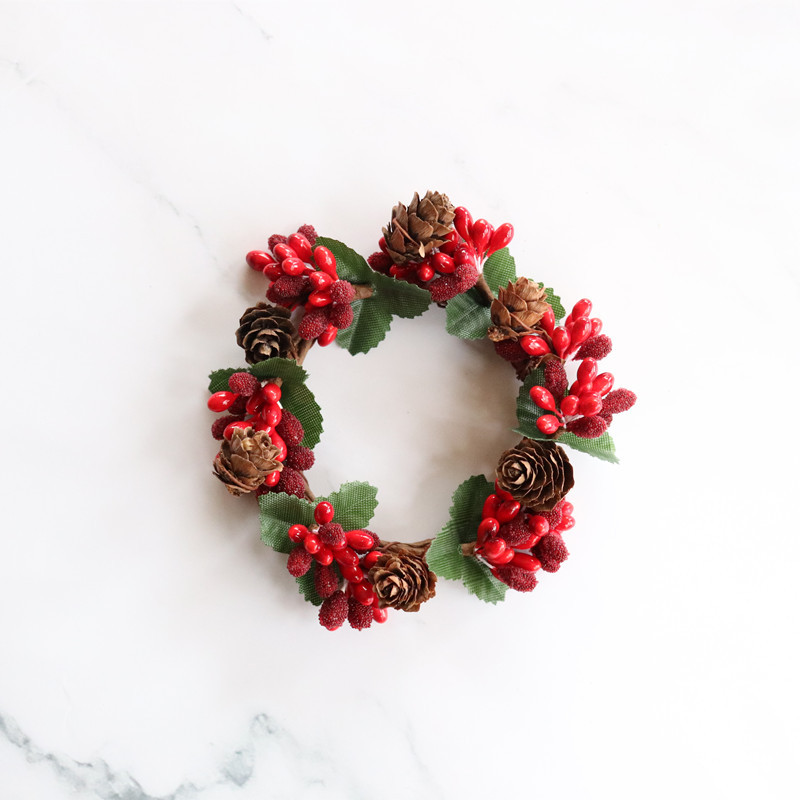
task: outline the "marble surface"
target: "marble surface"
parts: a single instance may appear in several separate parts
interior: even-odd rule
[[[223,800],[230,798],[694,798],[797,797],[798,703],[797,474],[797,359],[800,15],[792,2],[420,3],[230,3],[0,4],[0,235],[4,446],[0,562],[0,799]],[[430,606],[367,632],[324,632],[287,577],[282,558],[260,545],[253,505],[230,499],[212,479],[204,376],[214,368],[242,363],[231,333],[241,311],[264,291],[242,254],[305,221],[369,254],[393,203],[430,186],[495,222],[513,221],[519,270],[555,286],[565,298],[591,297],[617,345],[608,367],[641,397],[636,411],[614,425],[620,467],[577,455],[570,561],[529,595],[488,607],[448,581]],[[378,351],[354,359],[334,348],[308,356],[311,383],[328,421],[310,480],[321,495],[347,480],[368,479],[380,489],[376,528],[386,538],[417,540],[442,526],[453,488],[470,473],[490,472],[495,455],[512,442],[514,377],[482,347],[445,336],[440,309],[397,324]]]

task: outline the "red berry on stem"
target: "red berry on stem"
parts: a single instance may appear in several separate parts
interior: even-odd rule
[[[331,564],[333,560],[333,553],[329,547],[323,545],[313,556],[316,561],[323,566],[327,566]]]
[[[500,526],[499,521],[495,518],[489,517],[482,520],[477,529],[477,540],[480,544],[486,539],[494,536],[498,533]]]
[[[246,258],[246,262],[252,269],[260,271],[264,269],[267,266],[275,263],[274,258],[268,253],[264,251],[255,250],[247,253]]]
[[[598,365],[596,360],[592,358],[585,358],[578,367],[577,378],[579,385],[585,385],[591,383],[597,374]]]
[[[574,305],[571,316],[576,320],[583,318],[587,318],[591,312],[592,308],[592,304],[590,300],[586,299],[581,299]]]
[[[222,436],[227,440],[230,440],[234,429],[239,428],[245,429],[252,426],[252,422],[248,421],[242,420],[230,423],[225,429]]]
[[[307,526],[300,524],[293,524],[288,530],[288,536],[294,543],[302,542],[309,532]]]
[[[332,276],[325,272],[319,271],[314,271],[308,276],[311,286],[316,290],[323,290],[328,288],[334,282]]]
[[[420,280],[424,282],[430,281],[435,275],[435,270],[428,264],[421,264],[417,269],[417,275]]]
[[[440,252],[435,254],[432,260],[432,263],[437,272],[444,274],[450,274],[454,272],[455,268],[455,263],[452,257],[444,253]]]
[[[319,269],[337,279],[336,270],[336,260],[332,252],[327,248],[323,246],[318,246],[313,250],[314,260]]]
[[[353,597],[361,604],[367,606],[373,605],[377,599],[377,597],[371,585],[367,581],[362,581],[364,582],[351,584]]]
[[[544,415],[539,417],[536,421],[537,428],[545,435],[552,435],[561,427],[561,423],[559,419],[553,415]]]
[[[375,622],[381,624],[387,621],[388,615],[388,609],[375,606],[373,608],[373,618]]]
[[[339,564],[339,569],[346,580],[353,583],[359,583],[364,580],[364,571],[358,566],[352,566],[348,564]]]
[[[347,545],[358,551],[366,551],[374,547],[375,542],[375,538],[371,532],[359,529],[345,532]]]
[[[309,304],[313,307],[322,307],[332,304],[332,299],[330,293],[326,290],[317,290],[310,293],[308,300]],[[325,272],[320,274],[326,274]]]
[[[497,521],[502,524],[508,522],[517,516],[522,505],[517,501],[513,500],[505,500],[498,508],[496,516]]]
[[[544,355],[550,352],[550,347],[544,339],[538,336],[526,335],[519,340],[520,345],[525,352],[530,356],[534,357]]]
[[[470,235],[470,229],[473,223],[471,213],[464,207],[459,207],[455,208],[454,226],[459,235],[468,243],[472,242]]]
[[[270,439],[273,445],[278,448],[278,452],[276,456],[276,460],[283,462],[285,459],[288,451],[285,443],[278,433],[274,431],[270,434]]]
[[[601,333],[602,327],[602,321],[598,318],[591,318],[592,327],[592,331],[591,336],[594,337]]]
[[[497,494],[490,494],[484,502],[482,513],[483,518],[494,517],[500,502],[500,500]]]
[[[509,223],[504,223],[497,228],[494,232],[489,243],[488,252],[490,255],[499,250],[507,246],[513,238],[514,232],[513,226]]]
[[[533,572],[541,568],[542,565],[539,559],[526,553],[516,552],[510,563],[514,566],[530,572]]]
[[[564,327],[558,327],[553,332],[551,337],[552,339],[554,350],[559,357],[563,357],[569,348],[570,342],[570,335]]]
[[[603,406],[602,400],[599,394],[595,393],[589,393],[582,396],[579,403],[579,413],[587,417],[594,416],[600,412]]]
[[[541,386],[533,386],[530,391],[530,396],[536,405],[546,410],[556,411],[556,406],[554,398],[549,390]]]
[[[308,263],[311,259],[312,251],[311,245],[307,238],[300,232],[288,236],[288,244],[301,260]]]
[[[267,403],[271,404],[275,404],[279,402],[282,395],[281,388],[278,384],[270,382],[264,385],[261,389],[262,396]]]
[[[314,517],[317,523],[321,525],[332,521],[334,517],[334,508],[330,502],[322,501],[317,504],[314,511]]]
[[[551,307],[548,307],[548,310],[544,314],[540,322],[545,331],[552,337],[555,327],[555,318],[554,313]]]
[[[338,563],[350,566],[357,566],[359,562],[359,556],[351,547],[345,547],[334,551],[334,557]]]
[[[226,391],[220,391],[211,395],[208,400],[207,405],[210,410],[217,413],[227,410],[236,399],[237,399],[238,395],[234,393]]]
[[[380,557],[381,553],[377,550],[373,550],[365,555],[363,559],[363,565],[367,568],[371,568],[377,561]]]
[[[313,555],[318,552],[322,547],[322,543],[316,533],[308,533],[304,540],[303,545],[307,552]]]
[[[477,219],[470,227],[470,237],[477,253],[481,255],[486,251],[493,232],[491,227],[487,220],[483,219]]]
[[[278,243],[273,248],[273,252],[275,256],[280,262],[288,259],[297,259],[297,254],[288,243]]]
[[[533,530],[536,535],[540,537],[546,535],[550,529],[549,521],[544,517],[540,515],[535,515],[531,521],[533,525]]]
[[[591,323],[586,319],[578,319],[573,324],[570,332],[571,344],[571,349],[574,350],[587,339],[591,336]]]
[[[563,398],[560,405],[562,413],[567,416],[572,416],[577,413],[579,402],[579,397],[575,395],[571,394]]]
[[[330,325],[318,338],[318,344],[322,347],[327,346],[333,342],[337,336],[338,330],[335,326]]]
[[[502,557],[505,552],[509,549],[507,544],[503,538],[490,538],[483,545],[482,551],[486,559],[493,562]]]
[[[305,265],[299,258],[287,258],[281,262],[281,269],[284,274],[291,276],[301,276],[305,269]]]
[[[604,372],[597,376],[592,383],[592,390],[602,396],[608,393],[612,389],[614,382],[614,375],[608,372]]]

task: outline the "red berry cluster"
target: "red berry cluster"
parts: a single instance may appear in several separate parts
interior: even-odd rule
[[[329,249],[323,246],[313,247],[318,235],[312,226],[304,225],[288,237],[276,234],[270,237],[268,243],[269,251],[250,251],[246,257],[247,263],[254,269],[262,272],[271,281],[266,296],[273,303],[293,310],[302,307],[303,315],[297,326],[299,336],[306,340],[316,340],[320,346],[326,346],[336,338],[337,331],[348,327],[352,324],[354,316],[351,304],[355,297],[353,284],[338,278],[335,257]]]
[[[513,226],[507,222],[496,229],[484,219],[473,220],[469,210],[459,206],[455,211],[454,226],[445,243],[435,249],[419,262],[394,263],[387,250],[384,236],[379,241],[380,251],[373,253],[368,260],[371,267],[378,272],[428,289],[434,302],[445,302],[473,287],[479,278],[481,265],[486,258],[509,244],[513,237]]]
[[[212,394],[208,401],[208,408],[216,413],[227,412],[225,416],[219,418],[212,424],[211,433],[216,440],[230,439],[234,428],[252,428],[256,431],[268,431],[271,442],[280,450],[277,459],[283,463],[283,470],[270,473],[255,494],[260,495],[269,491],[282,492],[300,497],[305,495],[305,483],[302,473],[314,465],[314,455],[312,450],[301,445],[304,434],[303,426],[294,415],[281,407],[281,388],[277,382],[262,382],[249,372],[235,372],[228,379],[229,391],[220,391]]]
[[[323,600],[319,615],[320,624],[329,630],[337,630],[347,619],[352,627],[360,630],[371,626],[372,622],[384,623],[389,613],[385,608],[379,608],[377,596],[365,573],[379,559],[380,553],[376,548],[379,543],[378,536],[367,530],[344,530],[341,524],[334,522],[335,510],[331,503],[324,501],[317,504],[314,513],[315,525],[310,528],[301,524],[292,525],[288,530],[288,537],[298,545],[289,554],[287,569],[295,577],[304,576],[314,567],[314,585],[317,593]]]
[[[612,345],[609,337],[601,334],[602,322],[599,318],[590,318],[592,303],[587,298],[577,302],[563,324],[556,327],[552,309],[548,310],[540,323],[547,337],[532,335],[520,337],[519,346],[530,357],[551,357],[544,362],[545,385],[531,387],[530,397],[538,407],[551,413],[540,416],[536,422],[537,427],[544,435],[553,435],[563,428],[581,438],[597,438],[608,429],[614,415],[632,407],[636,400],[635,394],[626,388],[613,391],[614,377],[610,372],[598,373],[598,361],[611,353]],[[563,364],[570,355],[578,362],[577,377],[570,387]]]
[[[487,562],[493,575],[514,590],[522,592],[532,591],[538,583],[535,574],[539,569],[554,573],[569,556],[561,534],[574,527],[573,505],[562,499],[550,512],[535,512],[523,506],[495,484],[495,492],[488,497],[484,503],[481,522],[478,527],[475,554]]]

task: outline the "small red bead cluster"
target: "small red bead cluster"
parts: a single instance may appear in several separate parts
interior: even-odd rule
[[[283,492],[303,498],[305,491],[305,483],[302,473],[314,465],[314,451],[300,445],[305,433],[297,417],[281,407],[281,388],[276,382],[261,382],[249,372],[235,372],[228,379],[229,391],[220,391],[212,394],[208,400],[208,408],[215,413],[228,412],[225,416],[216,419],[210,429],[215,440],[230,439],[234,428],[252,428],[256,431],[267,431],[271,441],[278,449],[277,460],[283,463],[283,470],[271,472],[255,493],[259,495],[269,491]]]
[[[329,630],[337,630],[347,619],[352,627],[360,630],[369,627],[373,622],[384,623],[388,615],[387,609],[378,607],[378,598],[365,572],[376,563],[380,555],[377,536],[368,530],[345,530],[335,519],[335,509],[331,503],[324,501],[317,504],[314,511],[315,526],[310,527],[300,524],[292,525],[288,531],[289,538],[298,545],[289,554],[287,565],[288,572],[296,578],[307,574],[314,567],[314,585],[317,593],[323,600],[319,615],[320,624]],[[344,589],[340,588],[344,580]]]
[[[434,302],[443,303],[473,287],[479,278],[481,265],[489,256],[508,245],[513,237],[513,226],[507,222],[495,228],[484,219],[473,220],[469,210],[459,206],[455,211],[454,230],[449,234],[445,243],[431,251],[422,261],[398,265],[394,263],[388,252],[384,236],[379,241],[380,250],[369,256],[368,262],[373,269],[383,274],[429,289]]]
[[[251,250],[246,257],[247,264],[255,270],[263,272],[270,282],[266,297],[272,302],[292,310],[302,306],[304,312],[297,326],[298,334],[303,340],[314,341],[321,346],[329,345],[336,337],[338,330],[345,329],[352,324],[354,316],[351,304],[355,297],[355,290],[349,282],[339,279],[336,268],[336,260],[332,252],[324,246],[314,247],[318,235],[312,226],[304,225],[288,237],[276,234],[270,237],[268,243],[269,251]]]
[[[600,334],[603,322],[598,318],[590,318],[592,304],[587,298],[577,302],[563,324],[556,328],[552,310],[548,310],[541,322],[542,327],[549,336],[552,346],[541,336],[523,336],[518,343],[528,355],[545,357],[549,354],[555,354],[555,359],[546,360],[544,367],[545,385],[530,388],[530,397],[538,407],[550,413],[541,416],[535,421],[538,428],[544,435],[553,435],[563,428],[581,438],[598,438],[610,427],[614,414],[627,410],[634,404],[636,397],[633,392],[622,388],[613,392],[614,376],[609,372],[598,373],[598,362],[612,351],[612,343],[608,336]],[[563,364],[570,355],[574,361],[579,361],[576,379],[570,386]]]
[[[514,590],[522,592],[532,591],[538,583],[535,574],[540,569],[554,573],[569,554],[560,535],[574,526],[573,505],[562,499],[550,512],[534,512],[523,506],[510,495],[495,484],[495,492],[488,497],[484,503],[474,553],[487,562],[493,575]]]

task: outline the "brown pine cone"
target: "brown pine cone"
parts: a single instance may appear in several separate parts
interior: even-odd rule
[[[408,207],[399,202],[393,209],[391,222],[383,230],[387,251],[395,264],[421,261],[436,247],[442,245],[452,230],[455,213],[454,207],[446,195],[435,192],[428,191],[421,200],[417,192]]]
[[[275,357],[296,359],[296,349],[295,328],[290,319],[290,312],[285,308],[266,304],[262,302],[246,310],[240,319],[240,325],[236,332],[237,343],[245,350],[245,359],[250,365]]]
[[[218,478],[225,484],[228,491],[235,496],[251,492],[258,488],[270,472],[282,471],[283,465],[276,459],[280,449],[273,444],[267,431],[255,431],[251,428],[234,428],[230,441],[224,440],[214,462],[214,471]]]
[[[514,448],[503,453],[499,461],[496,472],[498,486],[512,495],[518,502],[536,512],[552,510],[574,485],[573,470],[564,450],[553,441],[539,441],[523,438]]]
[[[508,339],[516,340],[521,336],[540,332],[537,326],[549,307],[544,289],[535,281],[523,277],[517,279],[515,283],[509,282],[508,287],[499,289],[497,298],[492,301],[490,312],[493,325],[489,328],[488,335],[491,340],[496,342]]]
[[[435,595],[436,576],[429,568],[425,559],[425,555],[430,546],[430,542],[420,545],[416,544],[394,543],[381,546],[381,554],[374,566],[370,569],[367,576],[374,588],[381,608],[392,608],[409,612],[417,612],[422,604]]]

